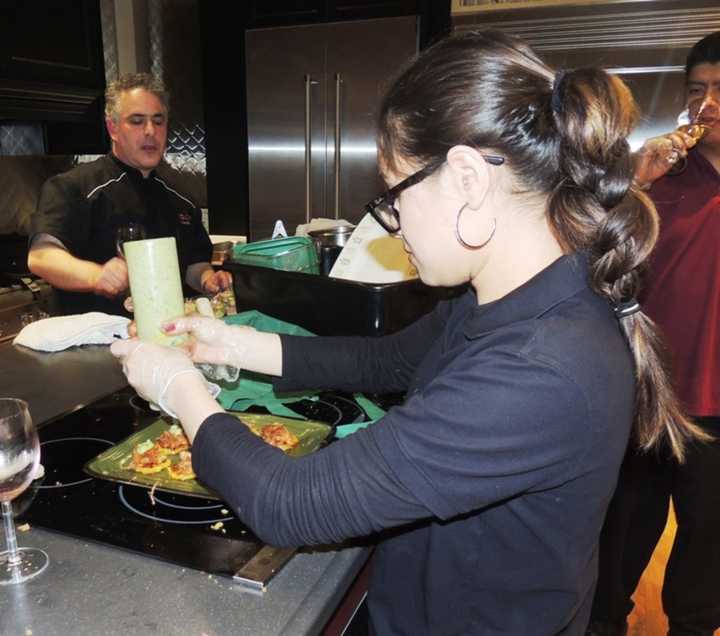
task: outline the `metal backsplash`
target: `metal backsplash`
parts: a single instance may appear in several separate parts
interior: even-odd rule
[[[115,0],[100,0],[100,11],[105,73],[106,82],[118,77],[118,56],[117,35],[115,11]]]
[[[11,122],[4,122],[0,127],[0,156],[7,156],[30,155],[41,155],[45,153],[45,147],[43,129],[41,124]]]
[[[205,132],[202,98],[202,74],[198,8],[196,0],[148,0],[148,31],[151,66],[150,71],[163,79],[171,95],[171,111],[166,158],[169,164],[179,170],[202,175],[206,174]]]
[[[57,156],[30,155],[26,156],[8,156],[0,157],[0,235],[13,234],[28,236],[31,229],[31,217],[35,210],[40,189],[45,180],[54,175],[69,169],[74,165],[74,156]]]

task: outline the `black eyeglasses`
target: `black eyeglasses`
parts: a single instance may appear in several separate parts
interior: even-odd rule
[[[399,212],[394,205],[401,192],[419,183],[429,176],[446,162],[442,162],[425,167],[409,176],[364,206],[364,212],[371,214],[376,221],[390,234],[398,232],[400,228]],[[489,155],[480,153],[484,160],[491,165],[499,166],[505,163],[505,158],[498,155]]]

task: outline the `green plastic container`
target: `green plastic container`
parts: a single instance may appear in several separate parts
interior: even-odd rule
[[[274,239],[234,245],[232,256],[232,262],[269,268],[284,271],[300,272],[312,274],[319,274],[318,256],[313,241],[306,237],[288,237],[279,239]]]

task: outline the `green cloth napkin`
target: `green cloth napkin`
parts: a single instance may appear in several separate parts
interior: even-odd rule
[[[362,408],[369,420],[365,422],[355,423],[337,426],[335,433],[335,437],[339,439],[347,436],[374,423],[385,415],[385,411],[360,393],[357,393],[353,396],[356,403]]]
[[[252,406],[262,406],[274,415],[290,417],[304,417],[284,405],[304,399],[317,400],[317,394],[313,392],[284,393],[279,396],[275,393],[270,379],[264,375],[242,370],[238,379],[235,383],[219,382],[221,390],[217,400],[226,410],[245,411]],[[296,325],[282,321],[257,311],[247,311],[238,314],[224,317],[224,321],[230,325],[244,325],[253,327],[260,331],[290,335],[313,336],[314,334]],[[373,423],[385,415],[385,411],[358,392],[353,396],[355,401],[362,409],[370,421],[337,426],[335,437],[342,438]]]
[[[314,336],[313,333],[297,325],[283,321],[254,310],[250,310],[233,315],[224,316],[224,320],[226,324],[251,326],[260,331],[292,335]]]
[[[274,391],[270,379],[264,375],[242,370],[238,379],[235,383],[219,382],[221,390],[217,400],[226,410],[245,411],[252,406],[260,406],[265,408],[271,413],[279,416],[302,417],[284,405],[304,399],[317,399],[317,395],[313,392],[296,393],[277,395]],[[253,327],[260,331],[292,335],[312,336],[312,333],[296,325],[282,321],[257,311],[247,311],[235,315],[225,316],[224,321],[230,325],[245,325]]]

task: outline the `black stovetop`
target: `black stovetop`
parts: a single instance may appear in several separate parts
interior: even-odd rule
[[[43,528],[141,553],[148,556],[221,576],[235,576],[264,546],[222,501],[158,492],[151,494],[149,488],[121,484],[88,476],[82,469],[86,462],[156,419],[159,415],[145,408],[131,390],[127,389],[40,427],[41,461],[45,469],[45,479],[35,481],[32,487],[13,504],[22,511],[18,523],[26,522]],[[337,394],[321,394],[317,401],[304,400],[290,405],[293,410],[308,418],[327,422],[333,425],[363,420],[363,412],[353,400]]]

